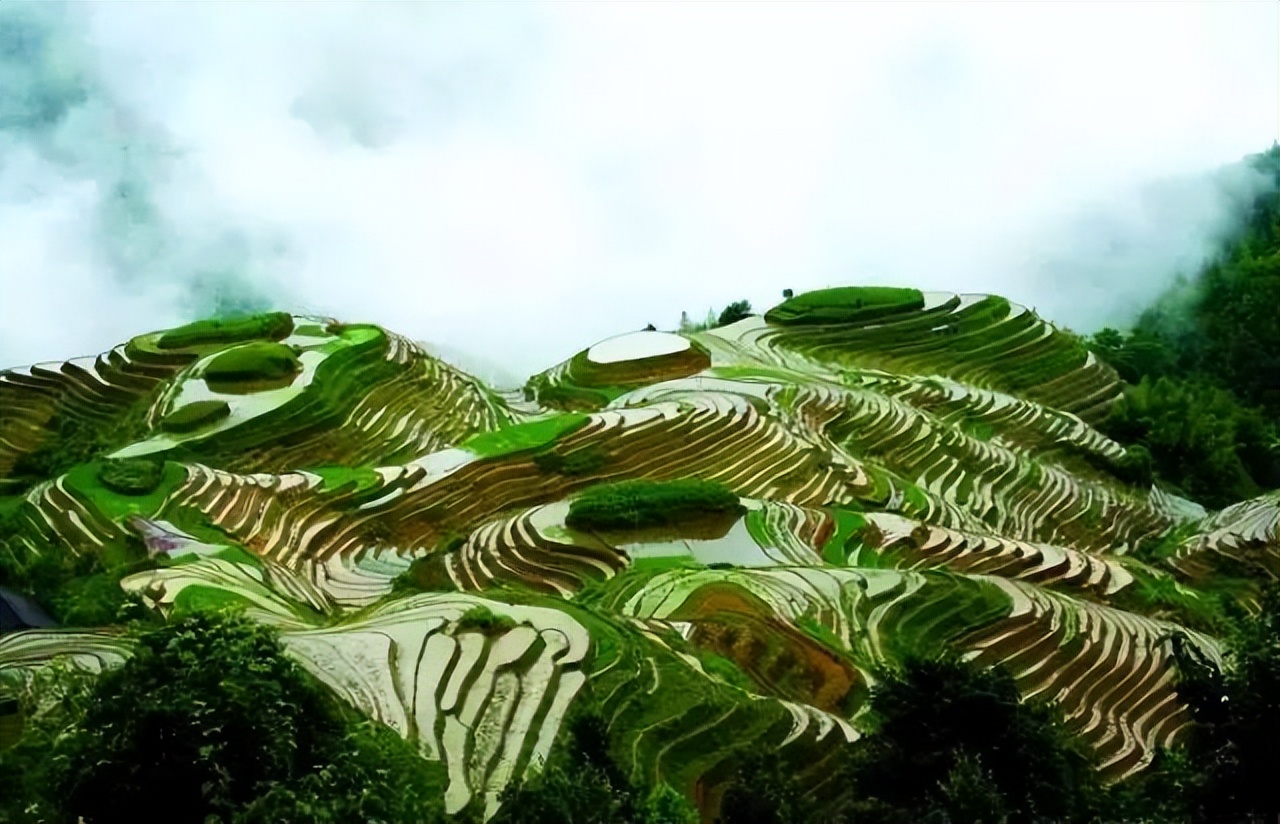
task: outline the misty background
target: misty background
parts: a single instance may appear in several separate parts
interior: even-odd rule
[[[781,290],[864,283],[1003,294],[1078,332],[1126,323],[1180,273],[1191,274],[1231,223],[1232,207],[1262,184],[1230,164],[1276,140],[1280,90],[1280,6],[1274,3],[676,4],[39,4],[0,2],[0,368],[100,352],[132,336],[217,312],[271,307],[378,323],[422,341],[484,377],[513,384],[604,337],[653,323],[663,329],[745,297],[760,311],[779,301]]]

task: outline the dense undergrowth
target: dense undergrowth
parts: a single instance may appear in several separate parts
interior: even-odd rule
[[[52,668],[24,690],[26,730],[17,745],[0,752],[0,769],[6,791],[0,795],[0,820],[12,822],[82,822],[90,824],[140,819],[146,810],[163,806],[163,819],[181,824],[356,821],[425,822],[444,820],[439,801],[442,776],[393,730],[360,719],[285,655],[273,630],[232,614],[199,613],[186,618],[134,632],[132,656],[122,666],[97,678],[75,670]]]

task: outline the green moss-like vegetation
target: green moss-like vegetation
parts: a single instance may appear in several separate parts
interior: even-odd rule
[[[287,345],[271,342],[255,342],[229,349],[214,356],[204,368],[203,376],[211,385],[215,383],[272,382],[292,378],[301,368],[296,354]]]
[[[284,311],[247,316],[207,319],[194,322],[165,332],[157,341],[157,346],[162,349],[176,349],[199,345],[225,344],[260,339],[279,340],[288,336],[293,329],[293,318]]]
[[[478,434],[470,438],[462,444],[463,448],[485,457],[493,457],[543,447],[580,428],[588,422],[589,416],[579,413],[566,413],[505,428],[496,431]]]
[[[463,614],[456,625],[458,631],[476,631],[486,635],[501,635],[514,629],[517,625],[515,621],[508,616],[495,613],[487,607],[482,605],[476,605]]]
[[[155,460],[143,459],[109,459],[103,461],[98,468],[97,479],[101,485],[115,493],[133,496],[145,495],[155,490],[162,480],[164,473],[164,464]]]
[[[634,480],[596,486],[588,490],[572,502],[565,523],[572,528],[597,530],[628,529],[674,525],[714,514],[740,514],[746,511],[736,495],[722,484],[698,479],[683,479],[670,481]]]
[[[754,683],[734,661],[722,655],[693,647],[694,653],[699,659],[705,671],[731,685],[747,691],[754,691],[756,688]]]
[[[895,287],[838,287],[808,292],[788,299],[766,313],[766,321],[778,324],[811,324],[862,321],[887,315],[922,309],[924,305],[923,295],[918,289]]]
[[[164,417],[160,424],[161,428],[170,433],[188,433],[203,428],[229,416],[230,408],[225,400],[203,400],[187,404],[173,411]]]

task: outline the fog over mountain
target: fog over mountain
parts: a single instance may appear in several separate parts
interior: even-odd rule
[[[0,3],[0,367],[98,352],[143,329],[166,327],[209,312],[270,306],[373,322],[523,376],[563,358],[591,339],[651,322],[662,328],[744,296],[764,309],[781,291],[857,281],[1004,294],[1082,332],[1125,320],[1180,272],[1191,273],[1230,222],[1231,205],[1260,184],[1228,164],[1276,140],[1280,9],[1275,4],[675,5],[39,4]]]

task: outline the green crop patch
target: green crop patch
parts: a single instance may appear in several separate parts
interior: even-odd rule
[[[681,479],[669,481],[632,480],[592,487],[572,501],[565,523],[572,528],[588,530],[614,530],[676,525],[710,515],[741,514],[746,511],[735,494],[722,484],[698,479]]]
[[[824,543],[822,550],[822,556],[826,562],[836,565],[842,565],[846,562],[849,552],[847,546],[850,540],[857,536],[866,525],[866,521],[859,513],[845,509],[833,509],[831,513],[835,526],[831,535]]]
[[[824,324],[863,321],[894,314],[921,310],[924,305],[924,298],[920,290],[911,288],[865,286],[861,287],[839,287],[808,292],[792,297],[770,310],[765,316],[768,322],[782,325],[801,324]]]
[[[186,434],[210,426],[230,415],[230,405],[224,400],[211,399],[192,402],[184,405],[171,412],[161,420],[160,427],[165,431],[177,434]]]
[[[253,607],[254,603],[251,599],[232,591],[223,588],[201,584],[191,584],[186,586],[179,592],[174,601],[174,613],[179,614],[203,611],[215,611]]]
[[[234,343],[259,339],[279,340],[288,336],[293,329],[293,320],[290,314],[283,311],[256,315],[201,320],[164,332],[157,341],[157,346],[162,349],[177,349],[200,345],[210,345]]]
[[[382,478],[373,468],[365,467],[324,466],[312,468],[305,470],[321,477],[321,483],[319,489],[324,492],[332,492],[345,488],[349,488],[358,493],[379,487],[382,483]]]
[[[581,413],[566,413],[475,435],[464,442],[461,447],[484,457],[495,457],[544,447],[584,426],[590,419],[588,415]]]

